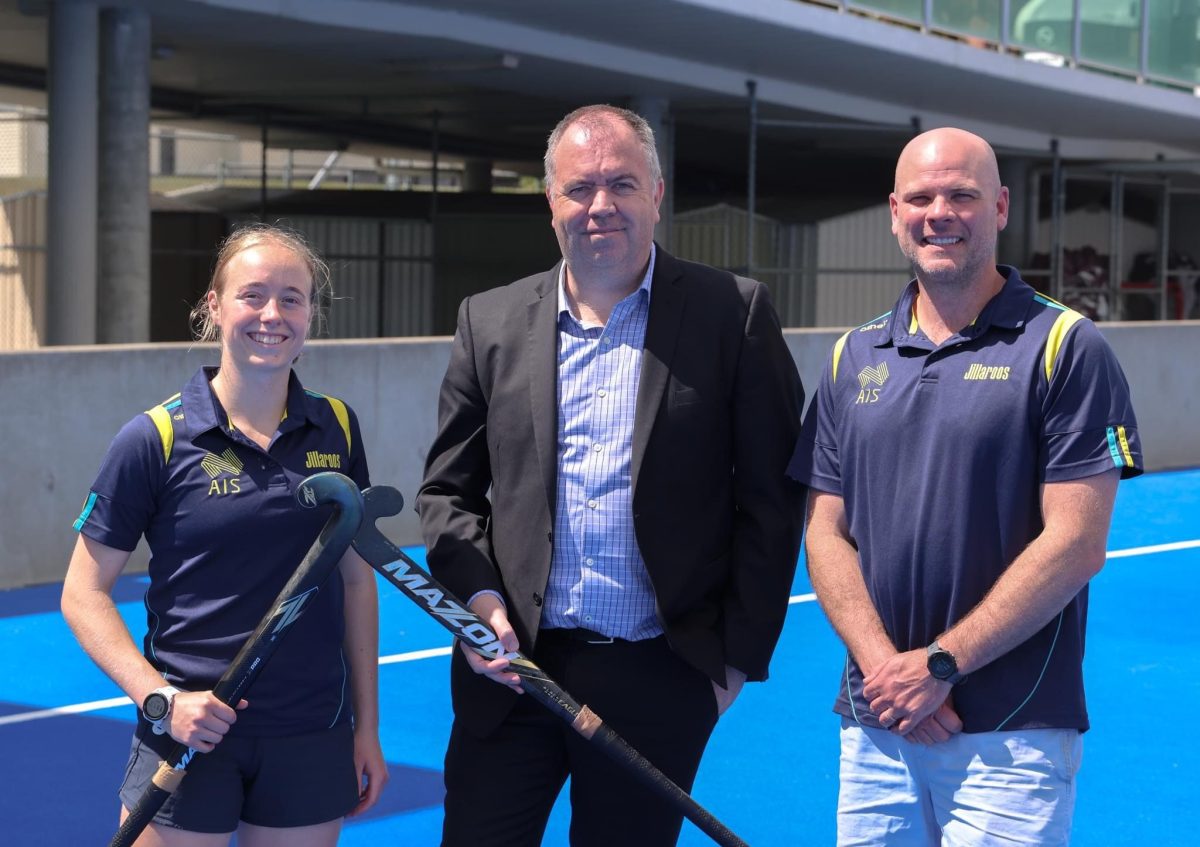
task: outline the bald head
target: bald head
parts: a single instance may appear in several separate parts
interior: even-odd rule
[[[1003,281],[994,266],[997,237],[1008,221],[1008,191],[1000,183],[997,160],[991,146],[978,136],[957,128],[939,128],[919,135],[906,145],[897,162],[894,191],[889,198],[893,230],[901,249],[913,265],[919,281],[925,286],[986,291]]]
[[[897,162],[895,178],[895,191],[915,173],[957,170],[970,173],[981,186],[998,192],[1001,186],[997,160],[993,149],[983,138],[964,130],[952,127],[943,127],[924,132],[912,139],[903,149]]]

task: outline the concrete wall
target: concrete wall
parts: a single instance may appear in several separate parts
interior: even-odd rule
[[[38,351],[0,354],[0,542],[0,588],[61,580],[76,538],[70,525],[78,516],[103,455],[115,433],[133,416],[177,392],[198,366],[217,363],[217,349],[212,345],[163,344],[49,348]],[[372,481],[397,487],[407,500],[402,517],[379,523],[393,540],[406,544],[419,543],[417,521],[410,507],[435,429],[437,391],[449,357],[448,338],[309,342],[297,370],[306,387],[344,398],[358,413],[369,455]],[[148,556],[143,542],[133,556],[129,569],[144,569]]]
[[[0,353],[0,542],[0,589],[61,580],[75,539],[72,527],[112,435],[132,416],[176,392],[198,366],[216,362],[216,349],[205,345],[165,344],[53,348],[34,352]],[[310,342],[297,369],[306,386],[342,397],[357,410],[370,454],[373,482],[396,486],[408,500],[404,514],[383,527],[400,544],[420,543],[412,502],[436,422],[436,393],[450,353],[448,338]],[[1148,469],[1200,466],[1200,393],[1194,366],[1200,354],[1200,322],[1111,324],[1102,327],[1121,360],[1132,386]],[[810,398],[838,330],[787,330],[788,344],[799,365]],[[130,568],[145,567],[145,545],[136,552]]]

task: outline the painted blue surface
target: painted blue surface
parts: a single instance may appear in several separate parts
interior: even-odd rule
[[[1076,820],[1074,847],[1193,844],[1189,813],[1200,789],[1200,752],[1171,731],[1200,699],[1200,629],[1194,622],[1200,603],[1200,548],[1111,559],[1092,585],[1086,666],[1093,730],[1086,735]],[[718,726],[692,794],[751,845],[831,844],[837,784],[837,720],[830,710],[842,660],[842,648],[814,602],[792,605],[768,683],[750,686]],[[84,845],[105,843],[115,827],[117,791],[135,712],[129,704],[81,714],[0,725],[0,844]],[[434,845],[440,832],[441,760],[450,724],[446,656],[381,666],[382,738],[393,775],[380,805],[363,819],[347,824],[342,845]],[[119,697],[121,692],[83,655],[57,612],[59,585],[0,593],[0,718],[41,709]],[[1149,475],[1122,484],[1108,548],[1113,551],[1200,538],[1200,470]],[[390,586],[380,580],[382,656],[447,646],[449,635]],[[122,615],[138,637],[144,629],[144,577],[122,577],[115,592]],[[568,812],[560,802],[547,830],[545,845],[567,844]],[[694,847],[712,843],[688,823],[679,844]],[[811,591],[801,562],[793,594]]]

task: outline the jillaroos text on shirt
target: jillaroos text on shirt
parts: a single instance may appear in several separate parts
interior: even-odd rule
[[[977,363],[973,363],[964,374],[964,380],[1005,380],[1009,379],[1011,367],[1007,366],[988,366]]]
[[[308,451],[306,455],[306,469],[323,468],[341,469],[342,465],[341,460],[341,455],[336,453],[322,453],[318,451]]]

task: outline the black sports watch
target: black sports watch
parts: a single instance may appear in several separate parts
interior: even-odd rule
[[[175,695],[180,691],[173,686],[164,686],[153,691],[147,695],[142,704],[141,710],[143,715],[151,724],[156,734],[163,734],[165,730],[163,724],[170,713]]]
[[[943,648],[936,640],[927,647],[927,667],[930,674],[935,678],[955,685],[966,679],[966,675],[959,673],[957,661],[953,654]]]

